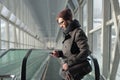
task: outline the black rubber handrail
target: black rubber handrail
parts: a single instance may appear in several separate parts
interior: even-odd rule
[[[95,80],[100,80],[100,71],[98,62],[96,58],[92,55],[90,55],[91,58],[94,64],[95,74]]]
[[[22,63],[21,76],[21,80],[26,80],[26,68],[27,60],[32,51],[32,49],[30,49],[27,53],[23,59]]]

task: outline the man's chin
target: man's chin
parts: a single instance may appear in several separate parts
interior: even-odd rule
[[[66,30],[66,28],[63,28],[63,30]]]
[[[65,28],[61,28],[63,30],[67,30]]]

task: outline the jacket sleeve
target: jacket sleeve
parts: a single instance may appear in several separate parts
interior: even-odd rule
[[[58,57],[63,57],[64,56],[62,50],[59,50],[57,51],[59,55]]]
[[[67,64],[70,66],[75,65],[73,64],[79,63],[85,60],[86,60],[86,59],[91,52],[90,53],[89,47],[87,42],[88,40],[83,30],[80,29],[80,31],[79,29],[75,36],[75,40],[74,38],[76,44],[77,44],[79,51],[79,52],[76,57],[71,58],[73,59]]]
[[[90,52],[88,43],[87,42],[88,40],[84,32],[83,31],[82,29],[79,33],[78,31],[78,35],[77,33],[76,35],[75,39],[76,37],[75,42],[76,42],[78,47],[79,47],[80,51],[81,52],[77,55],[76,60],[83,60],[87,58],[91,52]]]

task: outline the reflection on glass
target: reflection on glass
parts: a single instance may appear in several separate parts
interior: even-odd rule
[[[94,0],[93,7],[93,28],[98,27],[102,22],[102,0]]]

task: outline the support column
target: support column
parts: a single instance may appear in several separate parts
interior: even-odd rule
[[[102,71],[102,75],[107,79],[109,75],[110,71],[110,46],[109,48],[110,44],[110,29],[109,28],[111,27],[106,26],[106,22],[110,19],[110,12],[111,14],[110,9],[110,1],[108,0],[102,0],[103,4],[102,2],[103,5],[103,9],[102,7],[103,13],[103,21],[101,31],[101,37],[102,39],[101,44],[102,44],[101,47],[103,56],[102,54],[103,58],[102,62],[103,60],[102,69],[103,67]]]
[[[120,23],[118,19],[117,18],[117,17],[120,13],[119,3],[118,0],[110,0],[113,14],[113,19],[115,28],[116,36],[115,44],[114,49],[112,53],[112,54],[116,54],[115,55],[112,66],[110,76],[110,80],[115,80],[117,73],[119,63],[120,59],[120,31],[119,33],[120,27]]]
[[[93,45],[93,34],[90,34],[89,31],[92,30],[93,26],[93,0],[87,0],[87,31],[85,32],[87,32],[89,47],[90,45],[90,50],[93,51],[93,48],[92,50],[93,47],[92,48]]]

